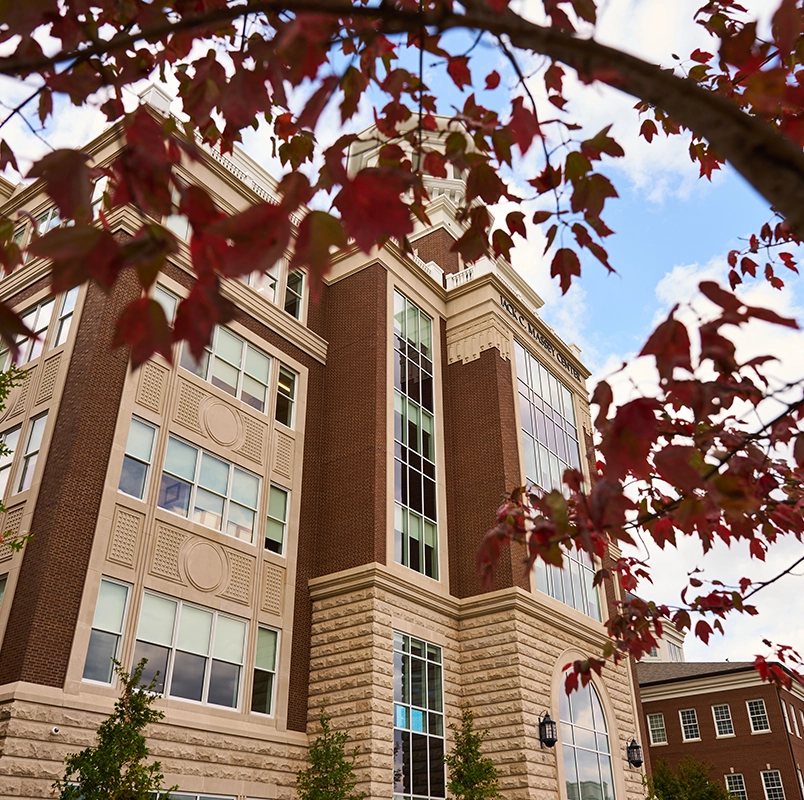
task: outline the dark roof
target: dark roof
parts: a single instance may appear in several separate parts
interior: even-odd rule
[[[656,684],[680,680],[687,680],[711,675],[735,672],[741,672],[754,669],[754,662],[671,662],[649,663],[637,663],[637,673],[640,686]]]

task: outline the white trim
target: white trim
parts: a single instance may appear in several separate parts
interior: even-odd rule
[[[687,743],[685,742],[701,741],[700,730],[700,724],[697,715],[697,710],[694,708],[685,708],[678,711],[682,735],[682,742]],[[690,712],[694,715],[695,727],[698,731],[698,735],[694,737],[688,737],[686,736],[684,719],[682,715],[686,712]],[[687,723],[687,725],[691,725],[691,723]]]

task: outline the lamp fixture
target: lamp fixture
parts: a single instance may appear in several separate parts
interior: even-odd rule
[[[550,716],[548,711],[544,711],[539,717],[539,736],[541,747],[545,747],[550,748],[554,747],[557,741],[557,724]]]
[[[636,741],[634,737],[628,745],[626,751],[628,763],[635,768],[641,767],[643,763],[643,755],[641,746]]]

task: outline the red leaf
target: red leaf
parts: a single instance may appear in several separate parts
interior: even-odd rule
[[[696,49],[690,56],[691,59],[697,62],[701,63],[705,63],[709,61],[714,56],[707,52],[700,49]]]
[[[5,170],[7,166],[11,166],[15,170],[19,172],[15,155],[5,140],[1,140],[0,143],[0,171]]]
[[[294,252],[291,262],[291,267],[307,266],[311,279],[311,288],[314,294],[319,290],[324,276],[328,273],[331,266],[332,250],[346,247],[346,237],[340,221],[324,211],[313,210],[302,219],[296,239]]]
[[[600,449],[606,460],[606,474],[610,477],[622,478],[629,472],[639,478],[647,478],[652,471],[647,463],[647,457],[658,434],[657,401],[650,398],[639,398],[623,405],[618,409],[614,419],[602,439]]]
[[[639,133],[641,135],[650,143],[654,137],[658,132],[655,122],[650,119],[643,120]]]
[[[468,64],[469,60],[467,56],[451,56],[448,60],[447,70],[455,85],[460,89],[467,85],[472,85],[472,79]]]
[[[130,345],[132,368],[136,369],[154,353],[157,352],[164,356],[168,361],[172,361],[171,334],[162,306],[155,300],[147,297],[142,297],[128,304],[118,319],[112,346]]]
[[[174,341],[186,340],[194,357],[198,360],[211,340],[212,333],[216,325],[224,324],[233,318],[236,307],[220,294],[220,282],[216,276],[206,277],[196,280],[188,296],[181,301],[177,310],[173,335]]]
[[[32,166],[26,177],[31,178],[43,178],[47,192],[56,204],[62,217],[84,222],[91,220],[91,196],[92,190],[91,171],[87,163],[90,156],[74,150],[60,149],[49,153]]]
[[[674,368],[679,367],[692,371],[692,366],[690,358],[690,339],[685,325],[674,318],[675,307],[667,319],[659,325],[651,335],[639,354],[640,356],[653,355],[656,359],[656,365],[661,377],[668,380],[672,379]]]
[[[690,492],[701,487],[702,482],[701,473],[697,466],[705,466],[699,453],[694,447],[685,445],[667,445],[654,455],[654,462],[659,475],[669,483],[685,492]]]
[[[605,154],[611,157],[621,157],[625,154],[623,148],[612,138],[608,134],[611,124],[600,131],[592,138],[581,143],[581,152],[590,160],[600,160],[601,154]]]
[[[446,166],[447,162],[443,155],[434,151],[428,151],[424,157],[424,172],[435,177],[443,178],[447,178]]]
[[[506,223],[511,234],[517,233],[524,238],[527,236],[524,221],[524,213],[519,211],[509,212],[506,218]]]
[[[515,97],[512,103],[512,116],[510,121],[508,127],[514,140],[523,155],[527,152],[531,145],[534,138],[541,135],[538,123],[535,116],[532,111],[524,107],[524,102],[522,97]]]
[[[571,285],[572,277],[580,277],[581,272],[580,263],[577,254],[572,250],[568,248],[561,248],[556,252],[551,265],[551,277],[559,277],[562,294],[566,294]]]
[[[486,0],[487,3],[492,10],[496,13],[502,13],[507,7],[509,3],[509,0]]]
[[[713,631],[710,625],[705,620],[701,620],[695,624],[695,636],[702,640],[707,645]]]
[[[500,83],[500,76],[498,72],[494,70],[486,77],[485,84],[485,89],[490,90],[496,89]]]
[[[760,539],[753,538],[750,542],[749,549],[751,556],[761,561],[765,562],[765,555],[766,547]]]
[[[510,251],[513,246],[513,242],[509,234],[505,231],[501,229],[496,229],[492,235],[492,247],[495,257],[503,256],[506,260],[510,260]]]
[[[466,182],[466,199],[468,203],[475,198],[479,197],[488,204],[496,203],[502,196],[507,196],[506,187],[494,168],[487,162],[483,161],[477,164],[470,170]]]
[[[699,284],[700,291],[710,300],[717,305],[727,311],[738,311],[743,303],[733,294],[724,290],[715,283],[711,281],[704,281]]]

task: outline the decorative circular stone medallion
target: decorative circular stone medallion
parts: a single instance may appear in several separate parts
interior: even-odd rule
[[[211,592],[218,588],[224,579],[225,569],[224,557],[219,548],[207,542],[198,542],[193,545],[187,553],[185,560],[185,570],[188,580],[198,589],[205,592]]]
[[[238,415],[232,408],[222,402],[213,402],[205,410],[204,419],[208,433],[218,444],[225,446],[231,446],[237,441],[240,431]]]

